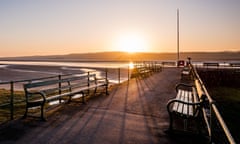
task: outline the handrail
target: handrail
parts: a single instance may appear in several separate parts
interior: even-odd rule
[[[206,96],[209,101],[210,109],[210,123],[208,122],[206,112],[204,112],[204,117],[206,124],[207,125],[210,138],[212,141],[212,116],[213,112],[215,113],[216,117],[220,124],[223,129],[224,132],[228,140],[231,144],[235,144],[236,143],[229,130],[220,113],[217,108],[215,104],[215,101],[212,99],[207,90],[201,79],[196,70],[196,68],[191,65],[193,68],[194,73],[196,77],[199,81],[201,84]]]
[[[62,74],[52,76],[44,77],[43,77],[32,79],[28,79],[12,81],[8,81],[0,82],[0,85],[4,85],[9,84],[10,86],[9,85],[10,94],[9,92],[10,96],[10,101],[5,103],[0,104],[0,107],[10,106],[10,117],[12,121],[14,119],[13,115],[14,117],[14,104],[21,103],[19,102],[23,102],[26,100],[14,101],[14,84],[19,83],[29,82],[42,80],[47,79],[59,78],[59,76],[64,77],[72,75],[80,74],[84,74],[87,72],[77,72],[78,73]],[[97,70],[90,70],[92,71],[88,71],[87,73],[97,72],[95,71]]]
[[[54,76],[43,77],[32,79],[17,80],[13,81],[12,82],[16,83],[23,82],[34,81],[41,80],[45,79],[58,78],[58,75],[54,75]],[[58,74],[62,76],[67,76],[77,74],[83,74],[87,72],[83,72],[79,73],[80,72],[76,73],[64,74]],[[2,81],[4,82],[0,82],[0,86],[2,84],[9,84],[10,82],[11,81]],[[96,72],[94,71],[88,71],[91,72]]]

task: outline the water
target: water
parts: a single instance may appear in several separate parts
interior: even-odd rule
[[[74,67],[80,67],[97,68],[112,68],[127,67],[129,66],[129,62],[45,62],[27,61],[0,61],[0,68],[2,67],[6,67],[6,65],[31,65],[48,66],[57,66]]]
[[[47,62],[25,61],[0,61],[0,67],[1,73],[0,78],[0,82],[21,80],[30,79],[47,76],[57,75],[62,74],[66,74],[66,72],[71,73],[77,73],[82,72],[95,71],[96,75],[100,78],[105,76],[104,72],[105,68],[110,69],[112,70],[108,70],[108,77],[109,81],[113,83],[119,83],[118,70],[116,69],[120,68],[121,70],[121,77],[120,82],[126,81],[128,79],[128,75],[127,71],[128,67],[131,67],[132,63],[126,62]],[[44,68],[41,66],[47,66],[50,68]]]
[[[95,71],[96,77],[100,78],[105,76],[104,72],[99,69],[105,70],[103,69],[107,68],[112,70],[108,70],[108,76],[109,82],[114,84],[115,83],[126,81],[128,79],[127,68],[132,66],[132,63],[124,62],[45,62],[25,61],[0,61],[0,69],[1,73],[0,78],[0,88],[10,89],[10,85],[1,85],[1,82],[7,81],[22,80],[30,79],[39,77],[43,75],[47,76],[54,75],[64,74],[63,71],[66,72],[72,72],[74,73],[79,72],[83,72],[85,73],[91,71]],[[22,90],[22,83],[15,83],[13,88],[18,90]],[[121,74],[121,79],[117,79],[119,78],[118,73],[118,68],[124,69]],[[58,100],[50,102],[50,105],[54,105],[59,104]],[[79,94],[74,96],[72,97],[74,98],[79,98],[83,95]],[[43,66],[48,66],[47,68],[41,67]],[[125,71],[124,75],[123,71]]]

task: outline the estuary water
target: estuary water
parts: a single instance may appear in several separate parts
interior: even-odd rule
[[[5,65],[30,65],[47,66],[59,66],[76,67],[80,67],[97,68],[115,68],[124,67],[128,67],[130,62],[56,62],[38,61],[0,61],[0,67],[4,66]]]
[[[105,70],[107,69],[110,82],[115,83],[122,82],[127,80],[129,75],[128,70],[129,66],[133,63],[129,62],[58,62],[36,61],[0,61],[0,82],[12,81],[19,80],[32,79],[47,76],[72,73],[79,73],[91,71],[96,71],[97,77],[101,77],[105,76]]]

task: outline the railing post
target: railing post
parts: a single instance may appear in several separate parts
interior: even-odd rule
[[[108,95],[108,87],[109,83],[108,78],[108,69],[106,67],[105,71],[105,75],[106,85],[106,95]]]
[[[105,72],[105,77],[107,80],[108,76],[108,69],[106,67]]]
[[[88,79],[88,86],[89,88],[90,86],[90,71],[88,71],[87,75],[88,73],[87,81]],[[88,95],[89,96],[90,91],[88,87]]]
[[[130,78],[130,66],[128,66],[128,82]]]
[[[120,84],[120,68],[118,68],[118,84]]]
[[[212,134],[213,126],[212,128],[213,124],[213,113],[212,102],[210,102],[210,132],[209,136],[210,138],[210,142],[212,142]]]
[[[59,85],[58,83],[59,89],[59,96],[61,93],[61,75],[58,75]],[[59,103],[61,103],[61,97],[59,100]]]
[[[10,85],[11,89],[10,87],[11,94],[10,98],[11,96],[10,101],[10,106],[11,116],[11,120],[12,120],[15,118],[13,117],[14,113],[14,103],[13,105],[14,101],[14,82],[12,81],[11,80]]]

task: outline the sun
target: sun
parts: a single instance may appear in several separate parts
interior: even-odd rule
[[[141,52],[146,52],[148,50],[147,45],[146,39],[141,35],[137,34],[129,33],[130,34],[125,34],[120,36],[117,41],[116,45],[118,50],[130,53]]]

